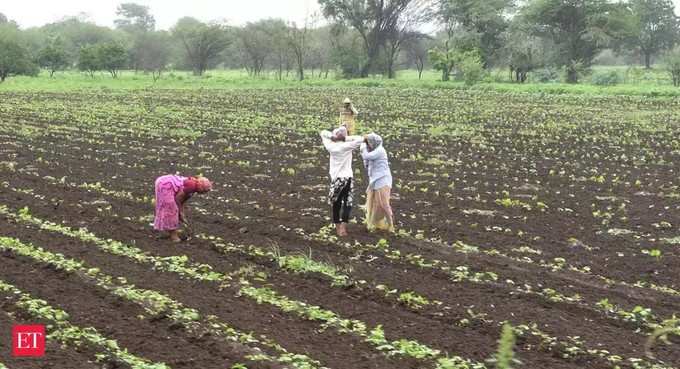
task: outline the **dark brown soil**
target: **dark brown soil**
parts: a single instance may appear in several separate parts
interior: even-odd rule
[[[251,266],[269,275],[264,285],[288,297],[329,309],[343,317],[383,326],[388,339],[413,339],[437,349],[481,362],[490,357],[496,348],[501,323],[536,324],[543,332],[567,342],[579,336],[586,348],[603,349],[626,358],[642,358],[646,337],[638,324],[620,321],[594,308],[603,299],[629,311],[638,306],[649,307],[660,319],[669,318],[680,309],[680,296],[621,283],[648,282],[679,289],[680,253],[660,240],[677,236],[679,197],[663,197],[678,188],[672,129],[652,132],[619,124],[633,108],[661,114],[667,106],[638,101],[550,99],[551,104],[539,104],[519,96],[508,97],[524,114],[488,106],[483,97],[466,95],[436,110],[426,102],[413,102],[421,108],[397,113],[369,111],[365,122],[378,128],[391,119],[401,121],[387,136],[395,179],[395,207],[399,227],[449,243],[462,242],[533,262],[480,253],[464,254],[430,241],[368,233],[359,225],[351,225],[349,243],[374,244],[384,236],[391,248],[407,254],[498,274],[498,283],[453,282],[446,273],[384,258],[383,253],[304,239],[294,229],[312,233],[327,225],[325,157],[312,130],[300,121],[284,128],[282,137],[263,134],[245,124],[228,125],[235,119],[272,121],[264,132],[277,132],[277,116],[290,113],[277,103],[280,92],[249,93],[249,98],[227,92],[194,96],[172,92],[152,96],[159,103],[199,115],[186,114],[183,118],[201,129],[200,139],[170,141],[144,126],[129,128],[136,114],[120,109],[103,130],[89,126],[86,119],[105,119],[75,102],[96,101],[129,106],[125,94],[4,94],[22,108],[10,110],[7,127],[34,129],[40,134],[9,129],[0,135],[0,160],[16,163],[14,171],[0,166],[0,180],[21,191],[0,190],[0,202],[15,210],[27,206],[36,217],[88,229],[101,237],[124,241],[159,256],[188,255],[192,261],[208,264],[225,273]],[[423,361],[388,358],[357,337],[337,332],[238,295],[236,285],[220,290],[213,284],[192,281],[95,250],[92,245],[54,234],[38,231],[1,219],[0,234],[21,239],[97,267],[114,276],[123,276],[139,287],[159,291],[205,314],[213,314],[240,330],[268,336],[289,351],[307,354],[330,368],[423,368]],[[139,308],[117,300],[77,278],[4,254],[0,277],[72,313],[79,324],[96,326],[132,350],[148,339],[151,344],[138,350],[140,355],[178,367],[227,367],[225,363],[245,362],[245,354],[213,338],[196,339],[162,321],[138,321]],[[235,252],[226,255],[199,238],[179,245],[157,240],[144,221],[154,210],[147,204],[73,186],[87,182],[138,197],[154,195],[151,185],[155,176],[176,171],[205,174],[217,184],[214,193],[191,200],[195,230],[239,244],[253,244],[265,248],[275,245],[284,253],[312,253],[313,259],[329,262],[354,279],[416,293],[443,304],[415,310],[369,287],[333,287],[324,275],[286,273],[268,259]],[[527,368],[608,368],[607,362],[585,355],[570,360],[539,345],[535,336],[520,340],[516,352]],[[465,123],[478,129],[475,137],[426,137],[422,132],[441,119]],[[527,284],[536,289],[550,288],[569,296],[578,294],[584,303],[551,302],[540,296],[517,292],[514,287]],[[380,106],[382,101],[411,101],[413,92],[361,91],[366,104]],[[654,349],[661,363],[680,363],[680,349],[663,345]],[[579,122],[575,127],[551,130],[549,136],[533,136],[532,127],[555,122]],[[558,258],[591,274],[541,266]],[[491,322],[459,326],[459,320],[470,318],[468,311],[483,313]],[[168,340],[139,333],[124,336],[133,326],[167,333]],[[507,197],[532,205],[532,210],[502,206],[495,201]],[[447,94],[418,92],[421,98],[449,102]],[[42,286],[31,286],[28,277],[38,274],[50,280]],[[660,247],[665,256],[655,260],[640,251]],[[637,237],[612,235],[611,229],[633,230]],[[73,116],[58,114],[58,103],[69,104]],[[296,113],[314,117],[314,110],[302,103]],[[358,176],[357,203],[362,202],[364,177]],[[27,104],[52,108],[53,119]],[[187,102],[189,98],[200,100],[207,116]],[[291,99],[310,99],[313,93],[303,90]],[[601,126],[579,123],[596,116]],[[158,124],[166,128],[185,127],[177,122]],[[493,217],[468,210],[493,210]],[[648,161],[639,159],[641,142]],[[620,138],[633,132],[637,142]],[[295,176],[286,175],[284,169],[295,169]],[[614,281],[606,284],[598,275]],[[53,184],[63,177],[64,185]]]
[[[30,318],[23,319],[21,314],[17,312],[18,320],[12,317],[4,310],[0,312],[0,332],[3,332],[3,338],[0,342],[0,361],[9,368],[16,369],[57,369],[61,368],[86,369],[102,368],[102,364],[94,363],[94,353],[89,351],[85,348],[76,349],[68,348],[62,348],[59,343],[49,340],[46,343],[45,356],[41,358],[18,358],[12,357],[12,351],[10,334],[13,325],[22,324],[40,324],[40,322]]]

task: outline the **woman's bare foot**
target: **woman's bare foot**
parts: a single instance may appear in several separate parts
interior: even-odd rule
[[[341,223],[340,226],[340,230],[341,234],[340,235],[341,237],[345,237],[348,236],[347,228],[347,224],[345,223]]]
[[[341,237],[345,236],[343,234],[343,230],[342,223],[338,223],[334,226],[336,226],[336,232],[337,236]]]
[[[176,230],[170,232],[170,240],[173,242],[181,242],[182,240],[180,236],[178,231]]]

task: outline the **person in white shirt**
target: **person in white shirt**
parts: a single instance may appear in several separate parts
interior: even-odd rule
[[[354,185],[352,165],[352,161],[353,157],[352,152],[360,147],[363,141],[363,136],[348,136],[346,127],[340,127],[332,132],[323,130],[320,134],[324,146],[330,154],[329,168],[329,172],[331,183],[329,194],[329,201],[331,205],[333,222],[336,226],[336,231],[339,237],[347,236],[347,227],[353,204],[353,189]]]

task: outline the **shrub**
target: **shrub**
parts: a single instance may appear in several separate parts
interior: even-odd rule
[[[458,49],[442,50],[437,47],[429,51],[429,55],[434,69],[442,72],[442,81],[448,81],[452,72],[456,79],[465,81],[466,85],[470,86],[482,80],[485,74],[481,57],[480,52],[475,49],[466,51]]]
[[[680,46],[677,46],[671,51],[667,53],[663,60],[665,68],[670,75],[672,79],[674,87],[680,87]]]
[[[611,86],[616,85],[622,82],[623,78],[621,76],[618,72],[611,70],[613,71],[600,72],[596,72],[591,76],[591,81],[594,85],[603,86]]]
[[[463,76],[466,85],[470,86],[475,84],[479,82],[484,76],[485,72],[483,66],[481,58],[478,52],[474,51],[475,52],[467,52],[463,54],[460,63],[460,70]]]
[[[557,70],[550,68],[542,68],[536,70],[532,72],[532,79],[537,82],[544,83],[553,83],[559,81],[559,74]]]
[[[645,71],[641,68],[633,66],[631,66],[626,70],[624,82],[633,83],[637,83],[641,82],[645,75]]]

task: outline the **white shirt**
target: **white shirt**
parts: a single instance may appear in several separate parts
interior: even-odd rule
[[[330,154],[329,169],[329,173],[332,181],[338,178],[353,178],[352,163],[352,151],[358,149],[363,141],[363,136],[347,136],[345,141],[340,141],[334,142],[331,140],[332,132],[328,131],[322,131],[321,136],[323,144]]]

